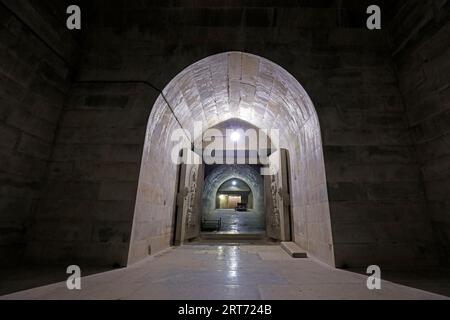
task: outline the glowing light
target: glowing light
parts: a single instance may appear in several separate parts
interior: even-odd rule
[[[231,134],[231,136],[230,137],[233,142],[238,142],[240,140],[240,136],[239,132],[235,131]]]
[[[236,181],[232,181],[232,185],[235,186],[237,185],[237,182]]]

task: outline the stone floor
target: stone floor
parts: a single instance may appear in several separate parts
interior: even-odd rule
[[[280,299],[284,300],[301,299],[447,299],[443,296],[388,282],[383,282],[381,291],[369,291],[366,286],[367,277],[360,274],[331,268],[311,259],[292,259],[277,245],[200,245],[196,244],[169,250],[126,269],[119,269],[82,278],[82,291],[68,291],[64,282],[46,286],[1,297],[0,299],[132,299],[188,299],[195,300],[228,299],[242,300],[265,299]]]

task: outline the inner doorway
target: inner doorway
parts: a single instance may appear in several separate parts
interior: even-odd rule
[[[232,209],[238,211],[246,211],[253,208],[253,194],[251,188],[243,181],[239,179],[231,179],[225,183],[218,189],[216,197],[217,209]]]
[[[250,127],[260,130],[278,131],[278,137],[273,144],[276,150],[285,149],[290,151],[290,193],[292,205],[290,209],[291,220],[295,227],[293,233],[295,242],[321,261],[333,265],[335,261],[325,168],[319,120],[312,101],[304,89],[292,75],[280,66],[264,58],[241,52],[225,52],[194,63],[181,72],[169,82],[154,104],[149,119],[144,146],[130,242],[128,249],[128,263],[133,263],[167,248],[171,241],[171,226],[175,223],[181,226],[181,243],[200,234],[201,220],[214,214],[216,207],[216,191],[225,180],[211,184],[215,189],[202,188],[201,183],[208,184],[207,179],[190,179],[179,191],[177,198],[173,196],[177,181],[177,162],[169,160],[183,148],[205,157],[204,149],[210,144],[219,145],[220,139],[211,140],[203,134],[206,129],[229,129],[234,130],[229,137],[232,142],[237,144],[236,153],[254,159],[254,148],[239,148],[240,142],[246,141],[246,128]],[[229,151],[226,143],[212,149],[216,152],[205,154],[208,160]],[[173,219],[175,201],[183,205],[181,219]],[[262,199],[263,212],[271,212],[264,207],[264,196],[259,199],[254,191],[254,212]],[[188,144],[177,143],[181,130]],[[197,201],[197,194],[208,197],[212,201]],[[272,195],[283,195],[283,190],[274,187]],[[262,180],[262,192],[257,194],[264,195],[264,179],[258,173],[258,178]],[[283,224],[280,216],[270,223]],[[263,221],[266,230],[270,227],[264,214]],[[194,177],[192,170],[186,170],[186,177]],[[226,179],[246,177],[229,175]],[[264,156],[273,154],[272,147]],[[200,204],[200,211],[195,207]],[[211,163],[205,160],[204,165]]]
[[[292,213],[292,194],[289,152],[285,149],[280,149],[270,156],[270,163],[273,174],[265,177],[265,204],[267,212],[267,233],[268,237],[281,241],[294,241],[295,232],[294,227]]]
[[[263,234],[265,237],[266,214],[264,202],[264,181],[260,173],[258,166],[244,165],[214,165],[205,167],[205,180],[202,201],[203,206],[202,211],[202,233],[208,232],[225,233],[238,235],[254,233]]]

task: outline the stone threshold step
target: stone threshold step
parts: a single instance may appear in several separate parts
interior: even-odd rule
[[[306,252],[297,245],[296,243],[292,242],[281,242],[281,246],[283,250],[287,252],[291,257],[296,258],[306,258],[308,257]]]
[[[245,233],[241,234],[217,233],[202,233],[199,237],[203,240],[261,240],[265,239],[265,234],[263,233]]]

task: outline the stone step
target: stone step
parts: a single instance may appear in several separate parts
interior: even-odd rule
[[[292,242],[281,242],[281,246],[283,250],[287,252],[291,257],[296,258],[307,258],[307,254],[305,250],[301,249],[296,243]]]
[[[261,233],[257,232],[253,233],[241,233],[241,234],[222,232],[215,232],[211,233],[202,233],[199,237],[203,240],[260,240],[265,239],[266,236],[265,233]]]

